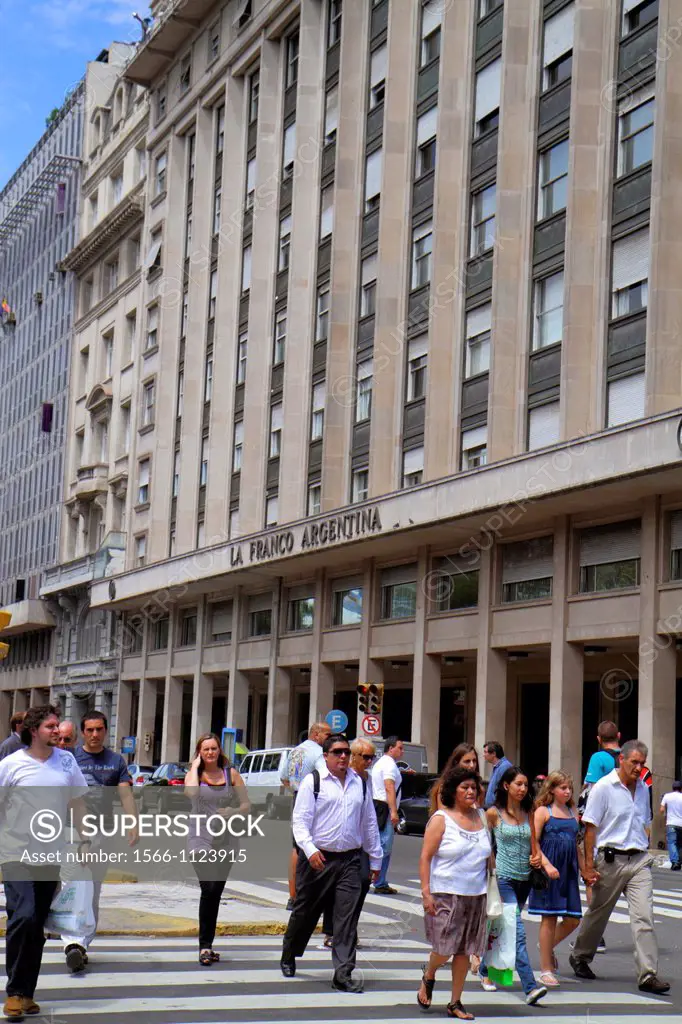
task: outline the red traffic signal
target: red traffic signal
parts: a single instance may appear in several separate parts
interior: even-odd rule
[[[368,683],[361,683],[357,685],[358,699],[358,708],[361,713],[377,715],[381,713],[383,698],[384,684]]]

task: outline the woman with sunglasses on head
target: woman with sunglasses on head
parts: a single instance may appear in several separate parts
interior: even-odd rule
[[[486,941],[486,911],[488,874],[491,863],[491,843],[483,812],[475,808],[481,779],[473,769],[454,767],[444,773],[440,795],[443,806],[430,819],[425,832],[420,861],[420,878],[425,920],[426,937],[431,946],[429,961],[424,965],[421,985],[417,995],[418,1004],[423,1011],[430,1009],[437,970],[451,959],[452,986],[451,999],[447,1006],[447,1015],[458,1020],[473,1020],[474,1016],[463,1007],[461,998],[471,956],[482,956]]]
[[[527,1005],[534,1005],[547,994],[547,987],[537,984],[528,955],[525,929],[521,915],[530,892],[530,867],[541,868],[542,860],[531,826],[531,817],[533,805],[527,776],[516,765],[504,771],[497,788],[494,806],[487,809],[486,816],[494,835],[496,848],[496,871],[499,890],[503,902],[517,904],[516,969],[524,989]],[[484,991],[494,991],[496,987],[489,979],[485,958],[481,962],[479,973]]]

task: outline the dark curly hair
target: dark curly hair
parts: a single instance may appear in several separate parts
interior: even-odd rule
[[[475,770],[459,767],[454,767],[444,773],[440,795],[441,801],[445,807],[452,809],[455,805],[455,796],[457,788],[464,782],[472,780],[476,783],[477,793],[481,783],[480,777]]]
[[[30,746],[33,738],[32,730],[37,728],[48,718],[54,715],[60,718],[61,716],[59,708],[53,705],[49,705],[31,707],[27,711],[22,722],[21,737],[21,741],[26,747]]]
[[[508,792],[505,788],[505,784],[510,785],[518,776],[522,776],[528,780],[526,773],[518,766],[512,766],[505,771],[498,783],[495,795],[495,806],[499,809],[506,810],[508,801]],[[529,814],[533,808],[533,798],[529,784],[526,794],[520,803],[522,810]]]

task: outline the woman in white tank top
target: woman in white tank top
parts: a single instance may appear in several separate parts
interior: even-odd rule
[[[474,770],[458,767],[444,773],[440,797],[443,806],[431,818],[426,828],[420,861],[420,877],[425,918],[425,932],[432,949],[428,963],[423,968],[422,982],[417,998],[420,1008],[427,1009],[430,1005],[437,969],[452,959],[452,996],[447,1008],[447,1016],[461,1020],[473,1020],[474,1016],[462,1006],[461,997],[471,956],[482,956],[485,950],[487,885],[491,854],[491,844],[484,815],[475,808],[480,784],[480,776]]]

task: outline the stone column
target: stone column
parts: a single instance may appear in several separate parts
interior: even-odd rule
[[[120,747],[123,736],[128,735],[128,731],[131,726],[130,720],[132,707],[132,692],[133,686],[130,681],[120,680],[116,690],[116,720],[111,730],[110,737],[111,746],[115,749],[120,752]]]
[[[190,751],[193,750],[198,736],[209,731],[211,727],[213,692],[214,688],[214,677],[197,670],[195,674],[193,684],[191,725],[190,734]]]
[[[334,665],[324,664],[321,660],[323,630],[326,619],[326,608],[325,601],[326,581],[324,571],[320,570],[316,575],[315,592],[315,611],[311,665],[309,723],[314,722],[324,717],[333,708],[335,680]]]
[[[26,711],[30,705],[29,702],[29,691],[19,690],[15,690],[14,695],[13,713],[17,712]]]
[[[291,713],[291,684],[289,671],[278,665],[280,622],[282,607],[282,582],[280,577],[273,592],[272,609],[272,633],[268,683],[268,693],[266,723],[266,746],[283,745],[289,742],[291,729],[290,725]]]
[[[413,668],[413,695],[411,741],[415,743],[422,743],[426,744],[429,769],[435,772],[438,762],[439,721],[440,716],[441,658],[426,654],[426,619],[429,609],[428,589],[426,583],[429,566],[429,549],[425,547],[418,551],[418,577]]]
[[[570,592],[571,573],[570,554],[570,521],[568,516],[556,521],[554,533],[554,548],[552,634],[550,664],[549,754],[548,759],[549,766],[562,768],[573,776],[576,789],[580,787],[582,771],[582,718],[584,669],[582,646],[565,641],[567,622],[567,597]]]
[[[174,676],[169,673],[166,677],[165,684],[163,719],[163,728],[161,752],[161,762],[176,761],[180,759],[180,740],[183,696],[184,678]]]
[[[228,693],[226,725],[232,728],[243,730],[244,741],[248,746],[248,740],[246,734],[250,685],[250,679],[248,673],[235,669],[230,672],[228,687]]]
[[[476,675],[475,745],[481,757],[484,744],[491,739],[503,743],[506,735],[507,699],[507,661],[504,653],[490,647],[492,623],[491,606],[494,602],[495,586],[493,548],[481,549],[479,577],[479,628]]]
[[[676,675],[677,661],[676,640],[675,636],[659,635],[657,572],[661,558],[662,532],[659,528],[660,518],[660,505],[657,498],[649,498],[646,503],[642,518],[640,589],[639,688],[638,737],[649,747],[648,764],[654,777],[654,827],[652,838],[654,844],[663,837],[661,816],[657,813],[662,794],[670,789],[672,780],[676,778],[675,762],[676,720]]]
[[[0,690],[0,728],[9,730],[9,721],[13,711],[13,692],[10,690]]]
[[[136,759],[142,763],[152,762],[154,740],[156,703],[157,699],[157,680],[142,678],[139,684],[138,718],[137,727],[136,750]],[[147,750],[145,749],[144,738],[147,733],[152,736],[152,746]]]

